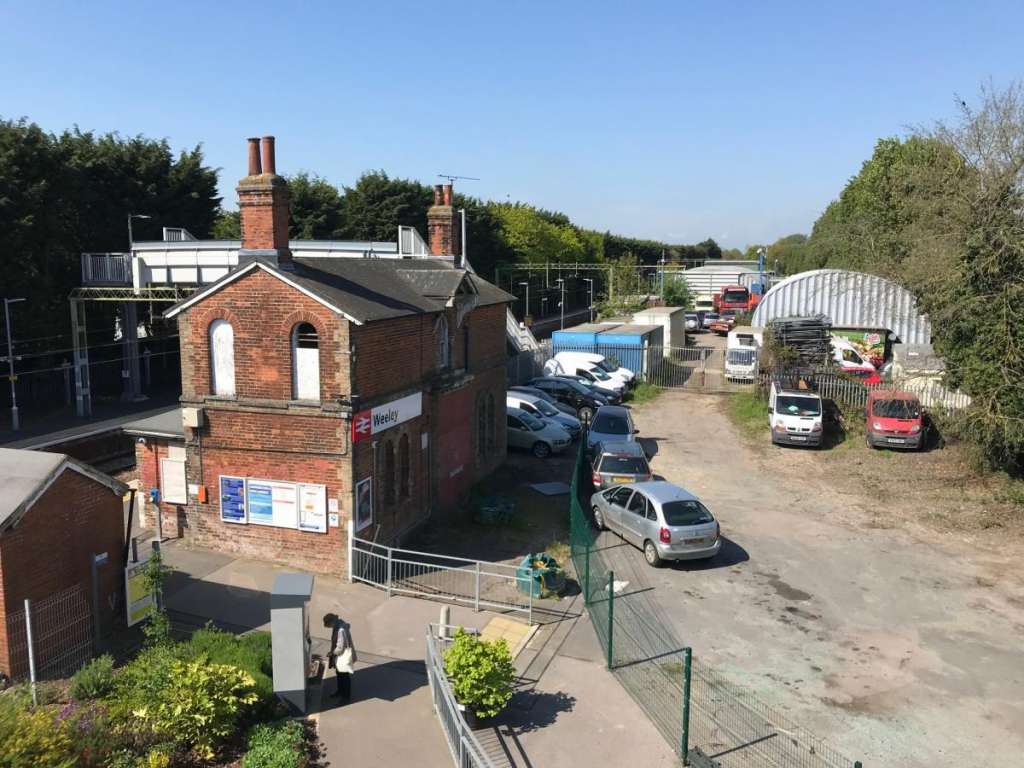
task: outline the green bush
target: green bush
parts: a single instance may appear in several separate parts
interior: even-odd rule
[[[141,725],[157,735],[173,739],[179,744],[189,747],[201,758],[209,760],[215,756],[217,747],[232,733],[239,715],[245,707],[257,701],[252,675],[229,665],[212,664],[200,659],[186,662],[173,661],[170,666],[170,678],[166,687],[156,699],[132,713]]]
[[[305,733],[303,727],[299,722],[289,720],[267,725],[257,725],[250,731],[247,741],[247,751],[243,759],[241,768],[303,768],[307,763],[305,745]]]
[[[256,715],[263,718],[270,717],[277,701],[273,692],[271,639],[269,633],[259,632],[239,636],[213,628],[208,627],[194,633],[186,645],[189,658],[206,658],[210,663],[229,665],[245,671],[253,678],[255,692],[258,698],[255,704]]]
[[[28,765],[37,768],[71,768],[77,764],[72,738],[68,728],[57,716],[56,709],[49,707],[40,707],[33,709],[29,708],[30,699],[21,691],[13,691],[0,696],[0,768],[23,768]]]
[[[511,699],[514,676],[513,661],[505,639],[487,641],[467,633],[460,627],[456,632],[452,645],[446,650],[444,658],[445,670],[451,681],[454,694],[458,702],[480,717],[492,717],[501,712]]]
[[[70,691],[72,698],[78,701],[84,701],[106,697],[115,688],[115,679],[113,669],[113,658],[109,655],[103,655],[89,662],[76,672],[71,680]]]

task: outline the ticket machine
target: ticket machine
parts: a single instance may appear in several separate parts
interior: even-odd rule
[[[309,626],[309,604],[315,578],[310,574],[282,573],[275,578],[270,599],[273,675],[274,692],[294,714],[304,714],[308,712],[307,689],[307,680],[310,667],[311,641]]]

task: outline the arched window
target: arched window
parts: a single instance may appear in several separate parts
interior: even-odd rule
[[[227,320],[218,319],[211,324],[209,334],[211,384],[212,394],[220,396],[235,396],[235,384],[234,343],[233,328]]]
[[[292,353],[292,366],[293,398],[300,400],[320,400],[319,354],[318,335],[315,327],[311,323],[304,322],[298,324],[293,328],[291,341]]]
[[[394,444],[389,440],[385,443],[384,456],[384,488],[385,502],[390,505],[394,504],[396,499],[395,456]]]
[[[447,318],[441,315],[436,323],[437,345],[437,360],[439,368],[448,368],[450,365],[450,343]]]
[[[483,395],[481,395],[477,398],[476,409],[476,427],[477,436],[476,445],[478,458],[483,458],[486,452],[487,438],[486,405]]]
[[[399,447],[399,473],[400,477],[399,490],[400,498],[405,499],[410,497],[411,493],[410,470],[410,457],[409,438],[407,434],[403,434],[400,440]]]
[[[486,400],[486,446],[488,453],[493,453],[495,449],[495,434],[496,430],[495,423],[495,402],[493,394],[488,393]]]

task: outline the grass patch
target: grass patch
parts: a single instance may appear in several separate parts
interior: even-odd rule
[[[748,392],[738,392],[731,395],[727,405],[727,415],[733,423],[746,437],[757,437],[763,435],[769,428],[767,409],[767,402],[756,393]]]
[[[636,405],[644,404],[652,401],[658,397],[663,391],[663,389],[647,382],[639,382],[631,394],[631,404]]]

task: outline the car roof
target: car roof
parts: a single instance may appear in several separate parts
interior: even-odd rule
[[[594,415],[595,420],[600,413],[607,413],[613,415],[629,416],[629,409],[622,406],[614,405],[603,405],[598,408]]]
[[[638,442],[611,441],[599,443],[601,454],[625,455],[640,456],[646,457],[642,444]]]
[[[533,404],[544,399],[531,393],[516,391],[506,391],[506,399],[511,398]]]
[[[642,491],[651,499],[660,503],[681,500],[688,500],[699,501],[698,497],[684,488],[667,481],[658,481],[654,480],[631,484],[627,487]]]

